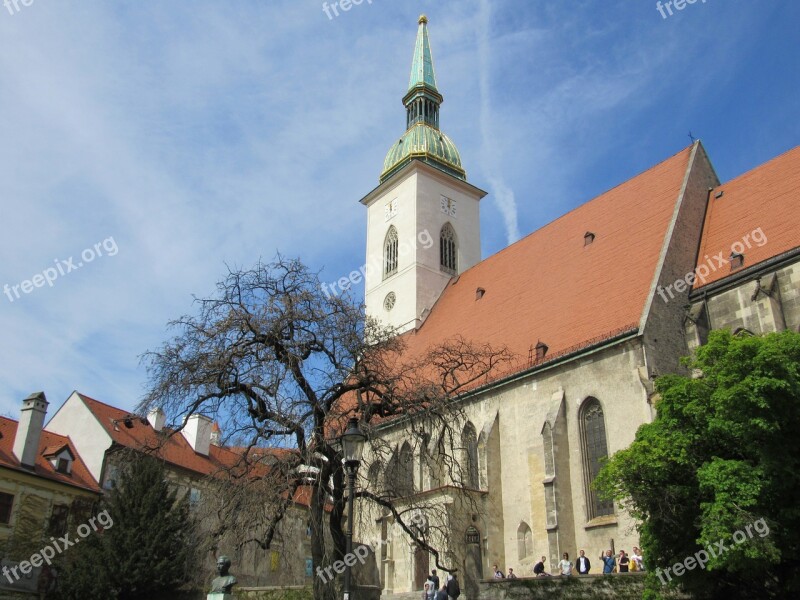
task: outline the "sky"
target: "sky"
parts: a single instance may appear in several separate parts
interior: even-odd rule
[[[688,146],[691,135],[702,140],[723,183],[800,143],[800,3],[787,0],[699,0],[678,10],[649,0],[457,0],[364,0],[347,8],[318,0],[214,1],[5,0],[0,6],[0,335],[0,414],[18,417],[21,400],[34,391],[46,391],[52,415],[73,390],[130,410],[146,391],[147,376],[139,357],[169,338],[168,320],[194,313],[193,298],[210,295],[229,267],[248,267],[277,253],[299,258],[332,282],[365,263],[366,210],[358,201],[376,186],[387,150],[403,133],[406,118],[401,99],[406,90],[419,14],[427,14],[438,87],[444,96],[440,125],[458,147],[470,182],[490,193],[481,203],[482,252],[485,257]]]

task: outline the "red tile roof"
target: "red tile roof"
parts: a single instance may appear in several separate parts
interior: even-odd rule
[[[269,465],[260,459],[266,456],[285,458],[294,452],[288,449],[251,447],[248,456],[251,462],[245,465],[243,455],[246,448],[234,447],[230,448],[222,447],[211,444],[208,457],[195,452],[184,436],[180,433],[168,435],[172,430],[163,429],[161,433],[155,431],[147,420],[120,409],[78,393],[80,398],[108,433],[116,444],[139,451],[147,449],[156,450],[159,457],[172,465],[189,470],[203,476],[223,476],[233,467],[246,467],[249,473],[260,475],[269,473]],[[303,506],[309,506],[310,492],[302,485],[295,493],[292,501]],[[127,417],[131,417],[132,427],[128,429],[123,422]]]
[[[410,352],[418,356],[443,341],[460,336],[480,344],[489,343],[495,347],[506,346],[520,358],[511,371],[517,371],[530,366],[528,353],[540,342],[549,346],[544,360],[567,354],[626,332],[638,330],[665,240],[682,187],[692,150],[692,145],[656,166],[584,204],[483,261],[450,281],[421,327],[405,335]],[[594,234],[592,243],[583,245],[586,232]],[[486,290],[478,300],[477,289]]]
[[[729,259],[733,246],[737,241],[744,246],[744,268],[750,267],[794,249],[800,246],[800,145],[762,165],[712,190],[706,215],[697,266],[708,264],[708,260],[722,252],[725,259]],[[725,278],[732,273],[730,265],[726,263],[723,267],[711,272],[704,282],[698,280],[695,284],[695,289],[701,288]],[[760,247],[751,240],[753,232],[759,229],[755,242],[762,241],[761,232],[766,240]],[[724,194],[719,198],[715,198],[720,192]],[[712,263],[716,268],[717,260]]]
[[[13,453],[13,447],[18,425],[17,421],[4,417],[0,417],[0,466],[39,476],[57,482],[99,493],[100,488],[77,452],[69,438],[46,430],[42,430],[34,471],[23,467]],[[53,449],[57,452],[66,446],[74,457],[70,474],[59,473],[46,457]]]
[[[210,445],[208,457],[197,453],[182,434],[168,435],[172,431],[165,429],[157,433],[147,420],[79,393],[79,397],[98,420],[115,443],[125,447],[137,450],[147,449],[158,450],[159,457],[171,464],[194,472],[203,476],[216,474],[239,463],[242,456],[220,446]],[[131,417],[132,427],[128,428],[124,423],[125,417]]]

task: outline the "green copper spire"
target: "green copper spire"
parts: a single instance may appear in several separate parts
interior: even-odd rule
[[[413,160],[419,160],[428,164],[461,180],[466,180],[466,174],[462,167],[459,153],[455,145],[439,128],[439,111],[444,98],[437,89],[427,27],[428,20],[423,14],[419,19],[419,24],[408,91],[403,99],[407,114],[406,132],[389,150],[384,162],[384,168],[380,177],[381,184]]]
[[[418,87],[427,87],[435,92],[437,90],[432,57],[427,28],[428,21],[426,16],[422,15],[419,19],[419,25],[409,83],[409,91],[413,90]]]

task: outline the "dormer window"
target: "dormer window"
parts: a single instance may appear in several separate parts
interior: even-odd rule
[[[67,475],[71,475],[72,464],[75,458],[68,445],[64,445],[60,446],[54,446],[46,448],[43,454],[57,472]]]
[[[584,236],[584,246],[588,246],[588,245],[592,244],[595,239],[595,234],[587,231]]]
[[[733,252],[730,256],[731,271],[738,269],[742,267],[744,263],[744,255],[740,253]]]

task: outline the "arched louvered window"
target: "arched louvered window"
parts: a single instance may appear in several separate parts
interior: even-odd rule
[[[465,426],[462,435],[462,462],[461,466],[463,486],[472,489],[479,489],[479,474],[477,437],[475,428],[469,421]]]
[[[384,279],[396,273],[398,269],[399,241],[397,230],[394,226],[391,226],[387,233],[384,244]]]
[[[598,497],[596,492],[591,486],[600,471],[602,460],[608,456],[608,450],[603,410],[599,401],[594,398],[590,398],[585,401],[581,411],[581,436],[584,467],[585,490],[589,520],[601,516],[614,514],[613,502],[609,500],[603,500]]]
[[[443,271],[453,274],[457,273],[457,240],[455,231],[450,223],[446,223],[442,228],[440,234],[440,266]]]
[[[531,528],[523,521],[518,528],[517,534],[518,556],[518,560],[522,561],[533,554],[533,541]]]

